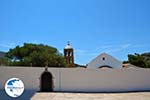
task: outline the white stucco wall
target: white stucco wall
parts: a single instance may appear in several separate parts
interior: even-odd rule
[[[98,68],[102,66],[109,66],[113,68],[122,68],[122,62],[105,53],[103,53],[101,54],[94,59],[88,64],[87,68]],[[103,59],[104,57],[104,61]]]
[[[93,69],[73,68],[60,68],[62,69],[56,68],[49,68],[49,70],[52,74],[54,78],[54,91],[64,91],[83,92],[110,92],[129,91],[133,91],[150,90],[150,77],[149,79],[150,73],[150,69],[140,69],[142,68],[136,69]],[[0,67],[0,89],[3,89],[5,83],[9,78],[16,77],[20,78],[24,83],[25,85],[25,89],[34,89],[38,91],[40,90],[39,86],[40,86],[39,78],[42,73],[44,70],[44,68],[22,67]]]
[[[62,69],[61,72],[61,84],[62,90],[67,91],[75,91],[98,92],[108,92],[125,91],[129,91],[146,90],[150,90],[150,77],[149,79],[150,74],[150,70],[144,69]]]
[[[0,87],[1,89],[4,88],[5,82],[10,78],[15,77],[20,78],[23,82],[25,86],[25,89],[33,89],[39,91],[40,89],[40,80],[39,80],[41,75],[44,71],[44,68],[36,67],[0,67]],[[59,75],[58,77],[59,73],[59,70],[56,68],[50,68],[50,70],[49,70],[52,74],[54,78],[53,81],[55,85],[55,86],[54,90],[56,91],[60,90],[58,89],[59,87]]]

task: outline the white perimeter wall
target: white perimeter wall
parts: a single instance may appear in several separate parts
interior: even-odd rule
[[[40,89],[40,77],[43,72],[44,72],[44,68],[36,67],[0,67],[0,89],[3,89],[5,85],[5,83],[9,78],[13,78],[14,77],[18,78],[22,80],[25,86],[25,89],[33,89],[39,91]],[[58,78],[59,72],[57,68],[52,68],[48,70],[52,73],[52,74],[54,78],[55,90],[56,91],[60,90],[58,89],[59,87],[59,76]]]
[[[54,79],[53,78],[54,84],[54,90],[57,91],[63,91],[82,92],[111,92],[130,91],[135,91],[150,90],[150,69],[141,69],[143,68],[135,69],[94,69],[74,68],[60,68],[62,69],[56,68],[49,68],[49,70],[52,74]],[[38,91],[39,91],[40,82],[39,79],[40,76],[44,70],[44,68],[40,68],[36,67],[37,68],[29,67],[0,67],[0,89],[3,89],[4,87],[5,82],[10,78],[15,77],[19,78],[23,81],[25,85],[25,89],[34,89]]]

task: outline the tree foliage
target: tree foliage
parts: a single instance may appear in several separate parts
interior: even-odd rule
[[[15,66],[47,66],[45,65],[49,66],[53,66],[55,67],[62,66],[66,66],[65,60],[63,56],[62,57],[62,53],[61,55],[56,48],[46,45],[40,44],[24,43],[24,45],[22,47],[18,46],[17,45],[14,49],[10,49],[6,55],[6,57],[7,57],[11,60],[10,65]]]
[[[0,66],[6,66],[10,63],[9,62],[8,58],[4,57],[5,58],[0,58]]]
[[[128,57],[128,59],[129,63],[130,63],[137,66],[144,68],[150,68],[150,53],[146,53],[140,54],[135,53],[134,55],[129,54]]]

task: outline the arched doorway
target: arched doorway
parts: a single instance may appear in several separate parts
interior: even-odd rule
[[[47,71],[46,71],[42,73],[40,80],[40,91],[43,92],[52,92],[53,90],[53,77],[51,73]]]
[[[107,65],[103,65],[103,66],[98,67],[101,68],[109,68],[113,69],[113,67]]]

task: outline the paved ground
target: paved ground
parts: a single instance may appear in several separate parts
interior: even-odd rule
[[[150,100],[150,92],[135,92],[131,93],[37,93],[30,99],[33,100]]]

